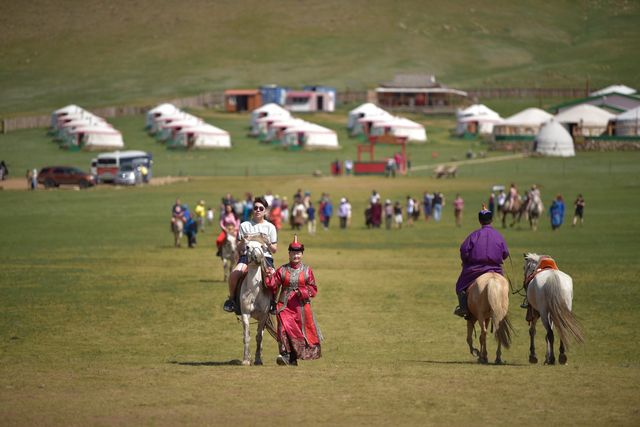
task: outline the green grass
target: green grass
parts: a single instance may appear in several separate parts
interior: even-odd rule
[[[640,185],[636,153],[581,153],[573,159],[527,159],[461,168],[459,178],[439,181],[425,176],[391,179],[378,177],[314,178],[304,175],[249,177],[201,177],[174,185],[125,189],[102,187],[85,191],[0,191],[2,233],[0,283],[0,411],[5,424],[153,425],[256,424],[263,415],[283,424],[435,424],[477,422],[481,424],[539,424],[637,425],[639,365],[636,302],[640,296],[636,256],[640,252],[637,196]],[[227,364],[241,357],[241,324],[220,309],[226,293],[219,262],[215,258],[211,230],[200,235],[197,249],[173,249],[168,226],[169,207],[177,195],[190,205],[202,197],[214,207],[223,194],[272,191],[290,197],[299,188],[311,191],[315,201],[324,190],[336,201],[343,194],[354,203],[353,228],[342,232],[335,227],[312,237],[302,232],[306,261],[314,267],[320,290],[314,306],[324,333],[323,358],[291,369],[275,366],[276,347],[269,337],[265,349],[266,366],[246,368]],[[513,255],[505,270],[516,285],[522,278],[520,253],[531,251],[549,253],[575,280],[575,310],[587,334],[586,344],[569,348],[569,366],[530,366],[527,362],[528,336],[519,298],[511,297],[511,316],[518,332],[503,367],[477,365],[465,346],[465,323],[450,314],[456,302],[453,287],[459,271],[458,244],[476,226],[475,213],[493,184],[515,181],[521,188],[537,182],[547,205],[554,194],[563,193],[569,204],[579,191],[587,199],[585,226],[551,231],[546,215],[537,233],[518,227],[502,231]],[[443,191],[449,202],[458,191],[465,198],[467,207],[462,228],[455,228],[450,203],[440,224],[420,222],[413,227],[390,231],[364,229],[362,211],[373,187],[385,198],[403,200],[408,193],[418,198],[425,189]],[[291,410],[291,395],[305,401],[303,410]],[[281,249],[293,236],[287,228],[280,233]],[[543,352],[543,333],[539,331],[537,343],[539,354]],[[275,261],[282,263],[287,255],[278,251]]]
[[[305,84],[327,84],[343,89],[369,89],[401,72],[434,72],[442,82],[455,87],[584,87],[588,81],[592,88],[615,83],[640,86],[639,62],[635,54],[640,8],[636,2],[605,1],[536,3],[527,1],[462,2],[434,1],[426,3],[414,0],[403,2],[328,1],[311,4],[296,1],[186,2],[104,2],[92,1],[37,2],[6,4],[0,17],[0,56],[0,115],[47,111],[71,103],[91,107],[132,103],[152,103],[158,100],[235,87],[254,87],[271,82],[295,87]]]

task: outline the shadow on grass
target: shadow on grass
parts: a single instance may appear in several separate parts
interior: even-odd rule
[[[442,360],[438,361],[434,360],[402,360],[402,362],[415,363],[435,364],[454,365],[481,365],[479,362],[471,360],[472,361],[454,361]],[[515,363],[502,361],[504,362],[502,364],[496,365],[492,362],[487,363],[486,365],[495,366],[527,366],[527,364]]]
[[[170,361],[167,363],[183,366],[241,366],[242,362],[237,359],[226,361],[215,361],[193,362],[188,362]]]

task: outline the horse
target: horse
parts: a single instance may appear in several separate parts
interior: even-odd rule
[[[568,348],[568,342],[571,338],[577,343],[585,342],[582,329],[572,311],[573,284],[570,276],[559,270],[551,257],[528,252],[524,257],[524,285],[526,289],[531,312],[526,316],[529,322],[530,348],[529,362],[533,364],[538,362],[535,350],[536,321],[540,318],[546,330],[546,347],[545,364],[555,365],[555,357],[553,349],[554,341],[554,326],[560,336],[559,363],[564,365],[568,361],[565,352]]]
[[[488,272],[477,278],[467,289],[467,301],[469,314],[467,321],[467,341],[471,354],[477,357],[479,363],[488,364],[486,340],[488,326],[491,321],[491,327],[498,345],[496,352],[495,364],[502,364],[501,353],[501,347],[509,348],[512,338],[513,328],[508,317],[509,295],[509,284],[505,277],[495,272]],[[473,347],[472,335],[476,321],[479,323],[481,329],[480,338],[480,350]]]
[[[250,352],[250,338],[249,323],[251,318],[257,319],[258,323],[256,338],[256,349],[254,365],[262,365],[261,353],[262,351],[262,342],[264,329],[270,324],[270,318],[269,313],[271,298],[271,293],[262,283],[265,271],[267,266],[263,251],[263,247],[266,243],[261,235],[255,235],[251,236],[247,236],[244,243],[247,249],[248,272],[242,282],[239,295],[241,318],[243,326],[244,340],[243,338],[244,348],[242,365],[251,365]],[[270,331],[273,335],[272,328],[272,324]]]
[[[516,197],[512,203],[506,202],[501,206],[500,211],[502,214],[502,224],[503,228],[506,228],[506,219],[508,214],[511,214],[513,219],[509,227],[513,227],[518,219],[519,219],[521,215],[522,201],[520,197]]]
[[[184,225],[184,224],[183,220],[178,217],[174,217],[171,221],[171,229],[174,235],[174,243],[175,247],[179,247],[181,246],[181,242],[180,242],[183,235]]]
[[[239,258],[237,250],[236,230],[234,225],[228,225],[226,228],[226,237],[221,249],[221,258],[223,262],[224,282],[228,281],[229,276],[237,263]]]
[[[533,231],[536,231],[538,227],[538,221],[544,210],[544,206],[542,201],[539,195],[532,192],[529,192],[525,202],[521,210],[523,215],[527,217],[529,221],[530,227]]]

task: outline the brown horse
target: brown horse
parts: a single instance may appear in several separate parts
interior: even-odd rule
[[[508,214],[512,214],[512,221],[509,227],[513,227],[517,221],[519,221],[522,214],[522,201],[520,197],[516,197],[511,203],[505,202],[500,209],[500,213],[502,214],[502,224],[503,228],[506,228],[506,219]]]
[[[495,364],[502,364],[501,353],[501,347],[509,348],[511,343],[512,326],[508,317],[509,295],[509,283],[501,274],[490,272],[482,275],[475,280],[467,290],[469,316],[467,322],[467,341],[471,354],[478,357],[478,363],[488,363],[486,340],[487,330],[490,324],[498,345],[496,353]],[[476,321],[478,321],[481,331],[479,339],[480,343],[480,350],[474,348],[472,335]]]

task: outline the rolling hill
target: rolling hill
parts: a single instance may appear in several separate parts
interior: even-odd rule
[[[640,30],[640,3],[629,1],[465,1],[459,2],[410,0],[402,2],[356,0],[352,1],[200,1],[196,0],[157,2],[146,0],[124,1],[79,0],[55,1],[36,0],[29,2],[4,2],[0,16],[0,106],[1,115],[48,111],[71,102],[89,107],[151,101],[233,87],[254,87],[268,82],[294,86],[305,84],[328,84],[343,89],[367,89],[399,72],[431,72],[446,84],[459,87],[584,87],[587,81],[594,88],[617,82],[640,87],[639,59],[635,49]]]

